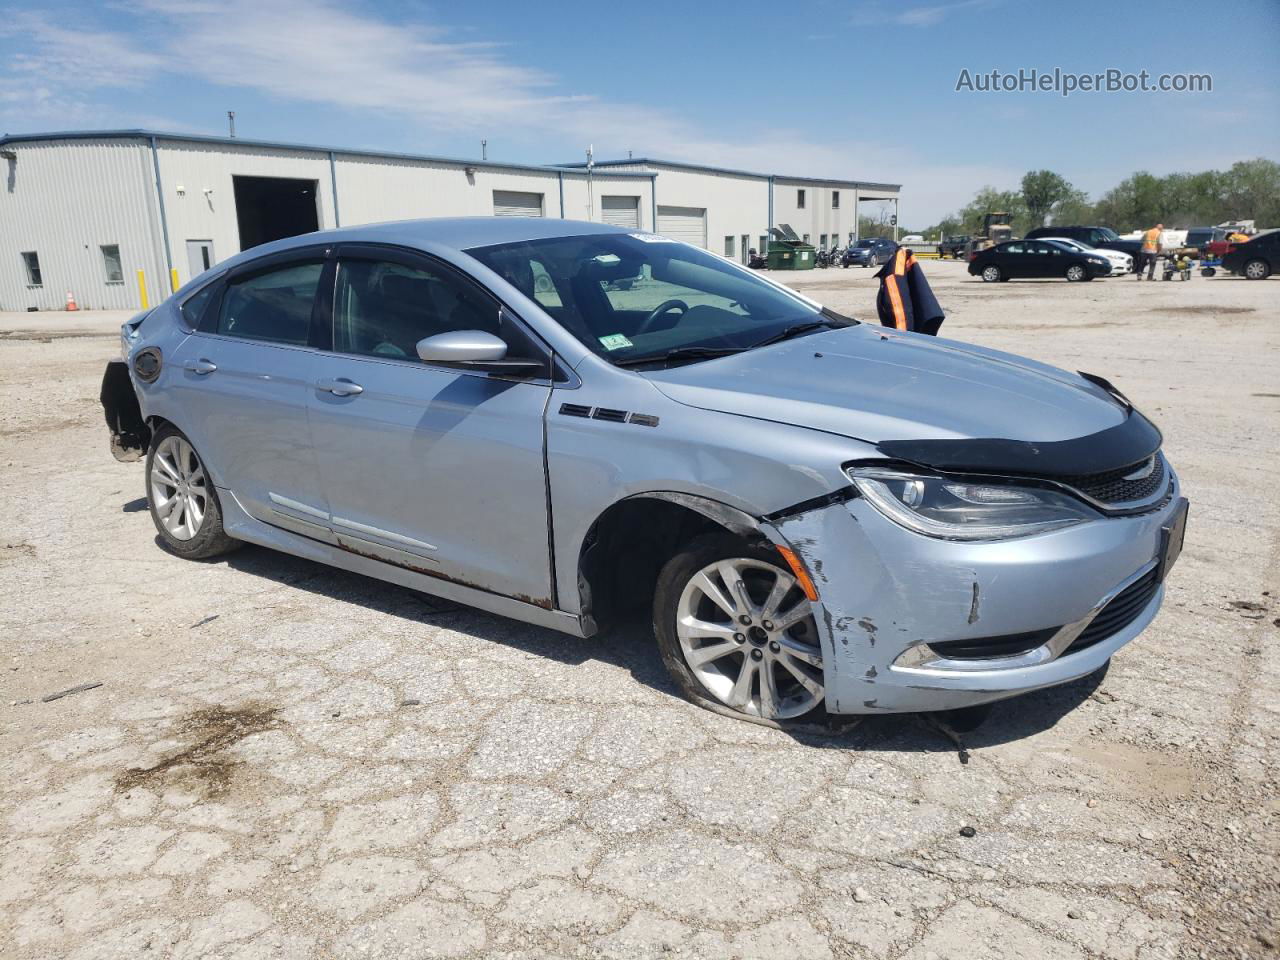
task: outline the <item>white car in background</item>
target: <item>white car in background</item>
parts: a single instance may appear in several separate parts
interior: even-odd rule
[[[1119,251],[1094,247],[1086,243],[1061,237],[1042,237],[1041,239],[1054,241],[1075,250],[1090,254],[1104,257],[1111,264],[1111,276],[1129,274],[1133,268],[1133,256]]]

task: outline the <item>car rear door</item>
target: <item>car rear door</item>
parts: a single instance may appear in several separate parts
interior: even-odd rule
[[[313,324],[328,268],[325,247],[291,251],[243,265],[224,277],[191,336],[185,339],[167,361],[179,370],[170,388],[183,421],[177,424],[193,442],[220,488],[229,489],[243,508],[259,520],[328,540],[324,519],[328,513],[309,437],[306,408],[307,389],[314,376]]]
[[[337,541],[349,550],[487,591],[550,607],[553,596],[544,451],[544,418],[552,386],[546,374],[522,378],[425,363],[416,356],[416,342],[424,337],[455,330],[485,330],[508,341],[508,357],[536,355],[543,348],[487,291],[451,266],[420,254],[381,245],[343,245],[339,248],[333,304],[331,349],[319,354],[307,392],[312,438]]]
[[[993,251],[996,264],[1004,277],[1013,278],[1024,276],[1025,261],[1024,248],[1026,241],[1014,241],[997,246]]]

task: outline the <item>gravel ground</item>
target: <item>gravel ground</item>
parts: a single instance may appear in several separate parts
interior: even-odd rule
[[[975,283],[955,263],[925,264],[949,316],[945,333],[1109,377],[1160,425],[1193,506],[1185,548],[1159,619],[1100,676],[1003,704],[966,740],[972,759],[962,766],[954,745],[918,717],[874,718],[836,737],[798,738],[697,710],[675,697],[651,642],[636,631],[579,641],[253,547],[214,563],[186,563],[159,550],[144,502],[142,467],[111,460],[96,397],[102,362],[114,352],[119,314],[0,314],[0,616],[0,757],[0,955],[6,957],[468,957],[1067,958],[1266,957],[1280,940],[1277,720],[1280,713],[1280,609],[1277,578],[1280,283],[1234,280]],[[874,278],[857,269],[812,272],[791,282],[838,309],[873,316]],[[44,703],[44,695],[91,682],[101,686]]]

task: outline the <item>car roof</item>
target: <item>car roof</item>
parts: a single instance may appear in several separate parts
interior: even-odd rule
[[[462,251],[472,248],[525,241],[598,234],[621,234],[637,232],[606,224],[539,217],[493,217],[438,218],[385,222],[318,231],[286,238],[251,248],[226,261],[227,265],[297,248],[329,243],[380,243],[430,249],[442,247]]]

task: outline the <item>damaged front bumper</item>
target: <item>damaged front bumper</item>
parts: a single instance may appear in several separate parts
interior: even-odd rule
[[[1185,506],[1175,478],[1166,504],[1142,515],[1110,517],[1035,536],[993,542],[958,542],[930,538],[903,529],[861,498],[819,507],[775,523],[777,532],[806,564],[819,592],[815,613],[823,647],[827,710],[843,714],[945,710],[977,705],[1068,682],[1094,672],[1152,621],[1162,603],[1171,532],[1180,540]]]

